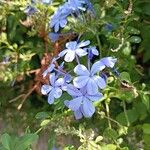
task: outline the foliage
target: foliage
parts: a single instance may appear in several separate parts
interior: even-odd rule
[[[139,149],[150,150],[150,122],[149,118],[150,112],[150,81],[149,83],[150,73],[149,65],[150,57],[149,45],[150,35],[150,2],[138,0],[100,0],[102,1],[94,0],[84,0],[84,4],[80,1],[76,0],[79,6],[75,8],[73,1],[44,1],[40,0],[34,1],[19,0],[7,1],[2,0],[0,3],[0,61],[0,110],[2,122],[6,128],[2,129],[0,144],[0,149],[13,150],[24,150],[33,149],[33,144],[44,131],[48,132],[47,149],[49,150],[57,147],[66,150],[135,150]],[[71,61],[62,55],[63,50],[68,48],[66,43],[70,43],[76,40],[76,48],[81,41],[90,41],[90,45],[95,47],[99,54],[97,57],[92,54],[91,65],[102,60],[102,58],[118,58],[115,67],[109,67],[105,64],[108,68],[103,70],[103,76],[99,72],[95,75],[106,79],[107,87],[98,90],[104,97],[92,103],[93,112],[88,115],[83,113],[84,118],[77,120],[74,117],[72,110],[74,111],[74,105],[65,105],[66,100],[73,100],[72,96],[65,91],[59,96],[54,96],[55,100],[50,106],[47,101],[47,96],[43,96],[51,91],[45,93],[40,89],[45,85],[49,85],[49,71],[52,64],[58,69],[60,64],[65,60],[62,72],[71,75],[73,79],[78,76],[72,71],[77,65],[78,59],[76,63],[74,56]],[[82,59],[78,58],[81,64],[87,64],[88,58],[84,54]],[[89,47],[84,42],[85,46],[79,48],[86,50],[88,56],[88,51]],[[60,56],[59,60],[53,61],[58,56]],[[68,144],[67,139],[71,139]],[[80,56],[81,51],[77,54]]]

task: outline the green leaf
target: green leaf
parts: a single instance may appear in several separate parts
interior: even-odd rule
[[[107,144],[109,145],[105,145],[101,147],[102,149],[103,150],[116,150],[117,148],[117,146],[113,144]]]
[[[11,137],[6,133],[2,135],[1,140],[2,145],[8,150],[10,150],[10,147]]]
[[[49,125],[50,119],[46,119],[42,121],[40,125],[42,128],[42,126],[46,126],[48,123]]]
[[[143,93],[142,92],[141,97],[143,103],[143,105],[144,103],[147,108],[149,111],[150,105],[150,103],[149,96]]]
[[[129,82],[130,84],[131,80],[129,73],[125,72],[122,72],[120,75],[120,79],[123,81]]]
[[[130,109],[132,110],[127,110],[127,115],[130,123],[131,123],[135,122],[138,118],[139,114],[137,113],[136,109]],[[119,114],[116,118],[117,121],[123,125],[127,126],[125,125],[127,125],[127,121],[125,115],[125,113],[123,112]]]
[[[35,118],[38,119],[45,119],[49,117],[49,113],[47,112],[40,112],[36,114]]]
[[[131,34],[138,34],[136,35],[140,34],[140,30],[137,29],[133,27],[129,26],[128,26],[126,30],[128,32]]]
[[[144,124],[142,127],[144,134],[150,134],[150,124]]]
[[[141,42],[141,38],[137,36],[133,36],[129,38],[129,42],[134,43],[140,43]]]
[[[25,149],[29,148],[30,145],[38,139],[38,135],[36,134],[26,134],[20,138],[18,144],[19,145],[17,145],[15,150],[27,150]]]
[[[103,135],[104,137],[115,140],[117,139],[119,135],[118,134],[115,130],[108,128],[104,131]]]

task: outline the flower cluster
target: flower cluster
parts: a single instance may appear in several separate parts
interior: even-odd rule
[[[63,4],[63,5],[58,8],[51,18],[50,23],[50,27],[55,29],[53,30],[56,32],[58,32],[60,28],[64,28],[67,24],[67,17],[70,15],[74,17],[76,16],[80,16],[80,11],[90,10],[90,11],[94,12],[92,5],[89,0],[68,0],[68,1]]]
[[[99,55],[99,53],[95,46],[90,46],[90,41],[89,40],[85,41],[80,41],[82,42],[75,41],[71,41],[67,43],[66,44],[66,49],[59,53],[58,57],[54,58],[48,68],[43,73],[44,78],[45,76],[49,75],[49,81],[50,81],[49,85],[43,85],[41,89],[42,94],[47,95],[48,95],[48,103],[51,104],[53,103],[55,99],[57,99],[61,97],[63,92],[67,92],[73,98],[70,100],[66,100],[64,103],[67,107],[73,111],[76,119],[79,119],[83,117],[90,117],[94,114],[95,110],[95,108],[93,104],[93,102],[100,100],[103,96],[104,95],[100,92],[106,87],[106,76],[103,72],[104,69],[108,67],[109,68],[113,68],[117,60],[115,58],[109,57],[105,57],[97,61],[93,64],[92,65],[91,61],[94,55]],[[74,68],[74,73],[71,74],[71,71],[66,71],[65,72],[64,67],[65,61],[66,63],[71,62],[75,60],[77,64]],[[87,64],[85,65],[81,64],[80,61],[81,57],[87,57]],[[56,60],[61,59],[64,58],[64,62],[59,66],[57,65],[56,67]]]

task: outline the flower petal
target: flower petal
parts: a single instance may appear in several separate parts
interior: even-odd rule
[[[88,40],[86,41],[82,41],[78,44],[78,48],[84,47],[90,44],[90,41]]]
[[[102,70],[106,67],[105,66],[102,62],[98,61],[94,63],[91,68],[91,74],[93,75]]]
[[[64,79],[62,78],[60,78],[56,80],[55,85],[56,86],[60,86],[64,84]]]
[[[51,73],[49,77],[50,83],[53,87],[54,86],[55,78],[55,73]]]
[[[98,93],[98,85],[96,84],[96,80],[95,82],[92,78],[90,78],[87,83],[87,92],[89,95],[93,95]]]
[[[93,106],[92,102],[87,99],[85,99],[84,98],[82,107],[83,113],[83,115],[88,118],[91,117],[93,116],[91,115],[93,115],[95,111],[95,107]]]
[[[52,88],[52,86],[48,85],[43,85],[41,88],[41,93],[44,95],[48,94],[51,90]]]
[[[74,60],[75,56],[75,51],[68,50],[67,54],[65,56],[64,60],[67,62],[72,62]]]
[[[66,48],[68,48],[70,50],[75,50],[77,46],[77,42],[76,41],[72,41],[67,43],[66,44]]]
[[[74,68],[74,72],[78,75],[83,76],[84,75],[86,76],[90,75],[89,71],[87,69],[84,65],[78,64],[80,65],[78,65]]]
[[[69,95],[74,96],[82,96],[82,94],[76,87],[71,84],[70,84],[68,85],[67,86],[67,91]]]
[[[77,49],[76,50],[76,54],[80,57],[87,55],[87,52],[83,49],[79,48]]]
[[[77,120],[82,118],[83,117],[82,113],[80,109],[79,109],[75,111],[74,112],[75,117]]]
[[[103,96],[103,94],[102,93],[98,93],[94,95],[86,95],[87,98],[92,101],[96,101],[100,100]]]
[[[73,83],[75,87],[80,88],[84,87],[87,83],[89,79],[89,77],[85,76],[81,76],[74,78]]]
[[[62,51],[58,54],[59,57],[63,57],[68,51],[68,49],[66,49]]]
[[[54,97],[56,98],[60,98],[62,94],[62,90],[59,88],[54,88],[55,92],[54,90]]]
[[[69,101],[69,103],[68,108],[72,110],[73,111],[74,111],[78,110],[81,104],[82,100],[82,96],[80,97],[74,98],[73,100]]]
[[[99,76],[97,76],[93,77],[93,78],[99,87],[99,88],[104,89],[106,87],[106,83],[105,79]]]
[[[68,21],[64,18],[65,19],[61,20],[60,25],[62,28],[66,26],[67,22]]]
[[[50,104],[54,103],[54,91],[52,90],[48,95],[48,103]]]
[[[117,60],[116,58],[110,57],[107,57],[103,58],[99,61],[101,62],[106,66],[112,68],[113,68]]]

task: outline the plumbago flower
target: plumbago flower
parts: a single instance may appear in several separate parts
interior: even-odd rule
[[[67,100],[65,101],[65,105],[73,111],[74,111],[74,116],[75,114],[76,119],[79,119],[83,117],[81,116],[90,117],[94,114],[95,110],[95,107],[93,106],[93,102],[100,100],[103,96],[102,93],[98,92],[96,94],[92,94],[92,95],[87,93],[86,88],[84,88],[84,87],[79,90],[80,89],[78,89],[74,86],[70,84],[67,86],[67,90],[68,94],[72,96],[73,98],[73,99],[69,101]]]
[[[60,6],[53,15],[50,20],[50,27],[55,29],[53,30],[56,32],[58,32],[60,28],[64,28],[67,24],[67,17],[71,15],[74,16],[73,14],[76,14],[76,17],[78,17],[78,15],[81,15],[80,11],[86,11],[86,7],[88,11],[89,9],[93,11],[92,4],[87,0],[68,0],[64,5]]]
[[[108,67],[112,67],[110,68],[114,67],[114,65],[116,61],[116,59],[114,59],[111,57],[106,57],[95,63],[93,65],[89,71],[84,65],[78,64],[74,69],[74,71],[78,76],[74,78],[73,82],[75,87],[80,88],[86,87],[85,88],[87,89],[87,93],[92,95],[93,94],[94,94],[98,93],[98,88],[103,89],[106,87],[106,82],[104,78],[103,78],[96,74],[101,71],[107,66]]]
[[[72,62],[75,58],[77,56],[81,57],[87,55],[87,52],[83,49],[82,48],[90,44],[90,41],[83,41],[79,43],[76,42],[78,41],[70,41],[72,42],[68,42],[66,45],[66,48],[68,48],[59,53],[59,57],[63,57],[65,54],[64,60],[67,62]]]
[[[48,93],[48,103],[51,104],[53,103],[55,98],[56,98],[56,99],[61,97],[62,93],[62,91],[61,87],[64,83],[64,79],[62,78],[57,79],[57,75],[56,77],[55,73],[51,73],[53,74],[50,74],[49,78],[50,82],[50,85],[46,85],[46,84],[42,86],[41,91],[41,92],[43,95],[47,95]]]
[[[66,43],[66,49],[59,53],[58,57],[54,58],[50,64],[48,68],[43,74],[44,77],[48,75],[49,72],[50,74],[50,85],[43,85],[41,89],[42,94],[47,95],[48,95],[48,100],[49,104],[53,103],[55,99],[61,97],[63,91],[68,93],[68,94],[72,96],[72,100],[66,100],[64,104],[70,109],[73,111],[76,119],[79,119],[83,117],[90,117],[94,114],[95,110],[93,103],[94,102],[102,99],[103,95],[101,92],[106,86],[106,83],[107,77],[103,72],[104,69],[108,67],[109,68],[114,69],[114,66],[117,60],[116,58],[110,57],[105,57],[96,62],[95,62],[92,66],[91,61],[92,60],[94,55],[98,55],[99,53],[95,46],[89,46],[90,42],[90,41],[86,40],[88,41],[80,41],[82,42],[72,41]],[[77,65],[74,69],[75,76],[74,77],[71,75],[71,71],[64,71],[64,62],[62,62],[60,66],[55,66],[56,62],[58,59],[63,57],[64,55],[64,60],[67,62],[71,62],[75,59],[76,60],[78,64]],[[80,58],[83,56],[87,56],[87,66],[84,65],[80,63],[79,56]]]

